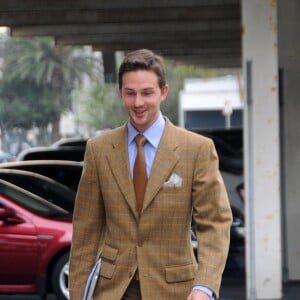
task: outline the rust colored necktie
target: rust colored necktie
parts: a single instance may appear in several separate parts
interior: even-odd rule
[[[137,154],[133,170],[133,181],[135,192],[136,198],[136,202],[137,210],[140,216],[140,214],[142,209],[145,191],[148,179],[147,176],[145,159],[144,150],[144,146],[147,140],[143,135],[139,134],[135,137],[135,141],[137,146]]]

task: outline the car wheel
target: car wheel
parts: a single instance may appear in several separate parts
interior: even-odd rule
[[[52,279],[52,285],[54,293],[55,293],[58,300],[68,300],[69,298],[68,282],[69,268],[69,253],[67,253],[62,256],[59,259],[54,267],[53,272],[51,277]]]

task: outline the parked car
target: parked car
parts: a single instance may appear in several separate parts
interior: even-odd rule
[[[86,139],[79,137],[72,137],[70,138],[63,138],[55,142],[50,146],[53,147],[62,147],[75,146],[86,147],[87,139]]]
[[[70,212],[73,212],[76,193],[74,190],[61,183],[58,182],[48,177],[35,173],[27,171],[12,169],[0,169],[0,179],[4,180],[9,182],[33,193],[43,198],[52,203],[61,207]]]
[[[75,191],[77,191],[78,184],[81,176],[82,169],[83,163],[81,162],[70,161],[54,160],[34,160],[32,161],[21,161],[5,163],[0,164],[0,169],[12,169],[23,170],[37,173],[48,177],[67,186]]]
[[[83,161],[84,157],[85,150],[85,146],[55,146],[57,147],[51,146],[53,147],[32,147],[24,150],[20,152],[16,158],[17,161],[38,160],[62,160],[79,161]]]
[[[219,157],[220,170],[234,174],[241,175],[243,174],[243,133],[241,129],[233,129],[229,130],[210,130],[206,131],[198,130],[192,130],[196,133],[201,134],[210,138],[213,140]]]
[[[65,210],[27,191],[0,179],[0,273],[0,293],[31,293],[29,294],[37,293],[44,297],[49,293],[54,293],[58,300],[65,300],[69,298],[67,279],[68,277],[68,262],[71,242],[72,230],[72,215]]]

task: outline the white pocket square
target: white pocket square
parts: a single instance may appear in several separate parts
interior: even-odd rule
[[[163,187],[168,188],[175,187],[177,188],[182,186],[182,178],[177,174],[176,173],[172,173],[168,180],[165,183],[164,181]]]

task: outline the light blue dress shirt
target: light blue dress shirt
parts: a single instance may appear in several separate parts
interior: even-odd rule
[[[165,121],[161,113],[159,117],[145,132],[141,133],[147,138],[147,142],[144,146],[144,149],[146,165],[147,176],[150,176],[151,169],[154,161],[157,149],[165,127]],[[127,126],[128,130],[128,150],[129,162],[131,177],[133,176],[133,168],[137,153],[137,148],[134,139],[139,132],[137,131],[129,121]],[[214,300],[213,292],[208,288],[204,286],[197,286],[199,285],[193,287],[193,289],[200,290],[204,292],[210,296],[211,300]]]
[[[161,113],[159,117],[145,132],[141,133],[147,138],[147,142],[144,146],[145,159],[146,163],[146,168],[148,177],[149,177],[158,146],[164,130],[165,126],[165,121]],[[130,170],[131,176],[133,176],[133,168],[135,160],[137,153],[137,148],[134,139],[139,132],[134,128],[130,122],[128,122],[128,150]]]

